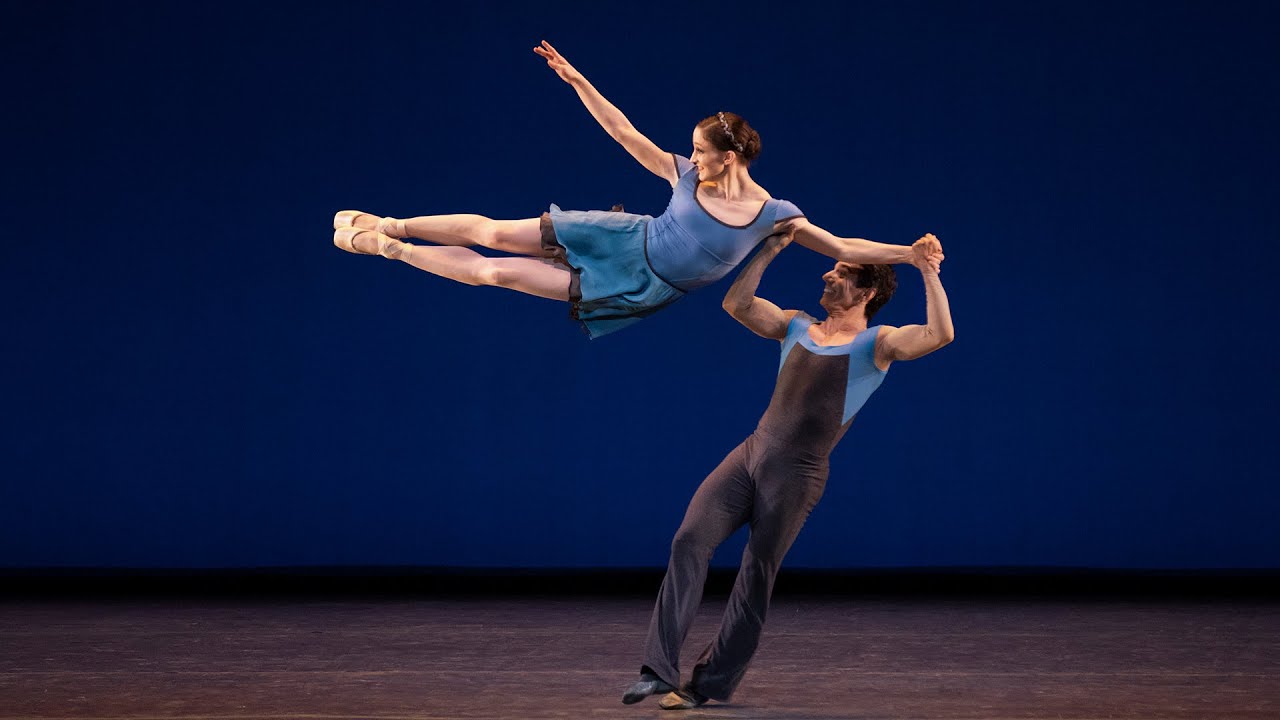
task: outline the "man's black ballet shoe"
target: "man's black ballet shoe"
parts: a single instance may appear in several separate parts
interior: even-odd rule
[[[662,698],[659,703],[659,707],[664,710],[680,710],[696,708],[706,703],[708,698],[688,689],[674,691],[669,693]]]
[[[669,693],[675,690],[674,686],[651,674],[646,673],[641,675],[641,679],[632,685],[624,694],[622,700],[623,704],[634,704],[649,696],[661,693]]]

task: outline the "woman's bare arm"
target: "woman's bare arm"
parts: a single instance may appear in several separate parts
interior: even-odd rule
[[[533,48],[534,52],[546,59],[548,66],[576,91],[583,104],[605,131],[647,169],[674,185],[678,179],[675,163],[670,153],[664,151],[636,129],[622,112],[599,93],[589,81],[560,55],[551,44],[544,40],[540,46]]]
[[[802,217],[787,220],[795,226],[795,243],[837,260],[860,264],[889,264],[914,263],[916,259],[926,257],[933,251],[941,252],[941,245],[932,235],[928,235],[910,246],[881,243],[859,238],[848,238],[836,236]]]

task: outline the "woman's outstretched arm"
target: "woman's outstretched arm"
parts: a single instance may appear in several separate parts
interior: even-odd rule
[[[618,142],[638,161],[647,169],[674,185],[678,179],[675,164],[671,155],[663,150],[636,129],[621,111],[601,95],[584,76],[565,60],[552,45],[544,40],[539,47],[533,48],[534,52],[547,59],[547,65],[575,90],[585,107],[610,136]]]
[[[838,237],[802,217],[786,221],[793,224],[796,243],[834,259],[859,264],[889,264],[912,263],[934,251],[941,251],[941,244],[931,236],[918,240],[911,246],[880,243],[860,238],[850,238]]]

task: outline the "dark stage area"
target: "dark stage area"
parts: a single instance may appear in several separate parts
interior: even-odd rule
[[[651,572],[596,576],[600,594],[581,594],[591,573],[368,575],[291,573],[116,576],[74,574],[6,577],[9,592],[0,599],[0,718],[421,718],[625,718],[682,715],[658,709],[656,697],[631,707],[619,701],[635,674],[656,585]],[[760,651],[734,701],[683,712],[684,716],[708,718],[1273,718],[1280,715],[1280,607],[1261,576],[1014,576],[792,573],[781,578]],[[681,662],[686,675],[717,626],[727,573],[716,573]]]
[[[655,593],[665,572],[658,568],[487,568],[427,567],[269,567],[257,568],[0,568],[0,598],[33,598],[149,596],[297,596],[478,595],[646,595]],[[832,570],[783,567],[775,591],[785,595],[914,595],[1032,597],[1036,596],[1158,599],[1171,598],[1214,598],[1226,600],[1243,597],[1279,600],[1280,569],[1194,570],[1105,570],[1094,568],[915,568]],[[721,566],[709,569],[706,587],[708,596],[730,592],[738,568]]]

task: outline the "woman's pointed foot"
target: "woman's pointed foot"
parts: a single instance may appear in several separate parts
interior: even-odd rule
[[[404,220],[390,217],[384,217],[356,210],[344,210],[334,214],[333,225],[334,229],[351,228],[375,231],[393,238],[403,238],[407,236]]]
[[[376,231],[352,226],[339,228],[335,230],[333,239],[335,246],[346,251],[358,254],[379,255],[391,259],[399,259],[406,245],[398,240]]]

